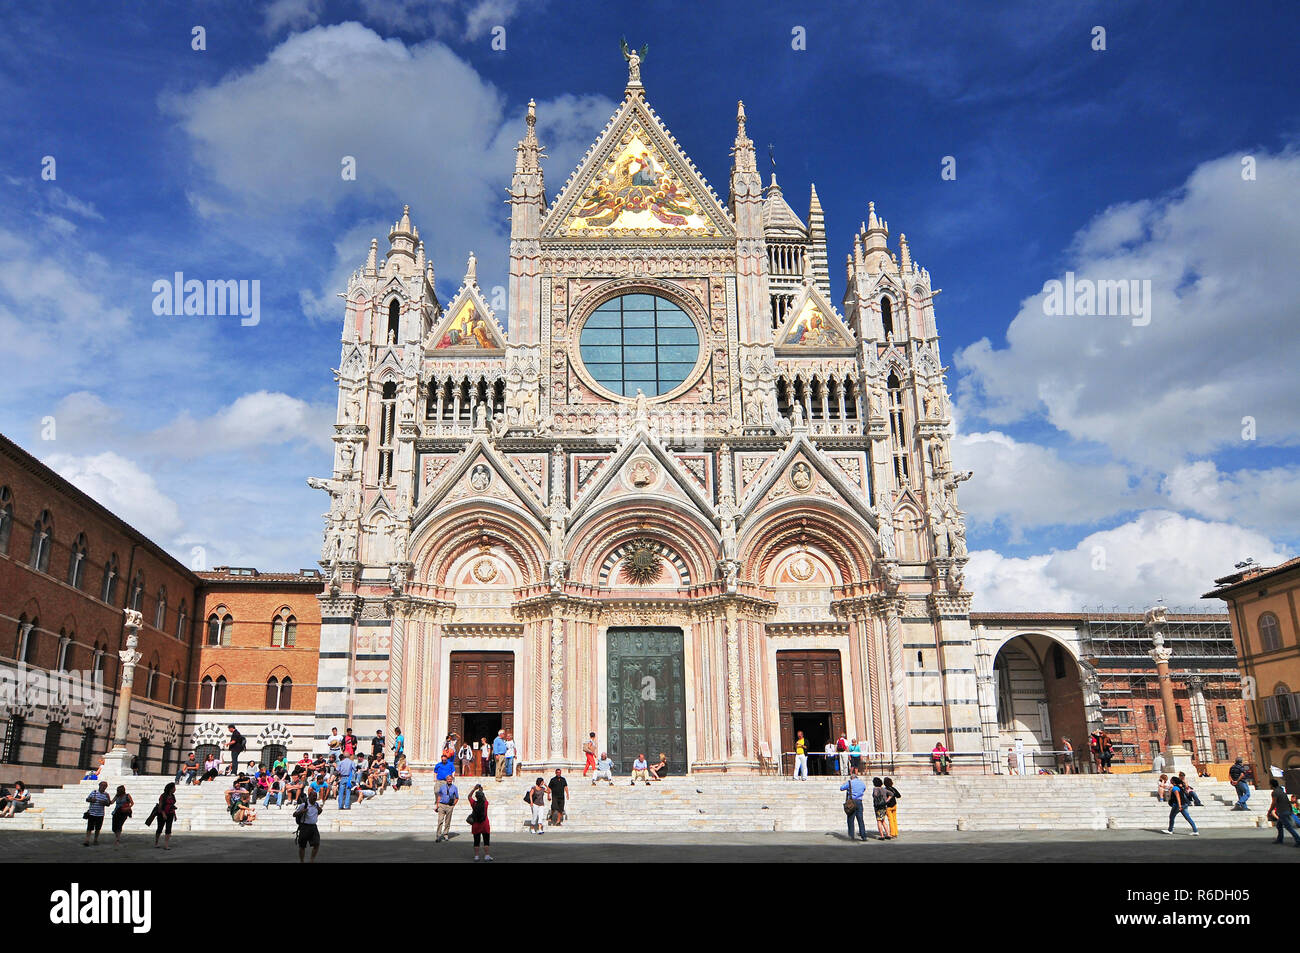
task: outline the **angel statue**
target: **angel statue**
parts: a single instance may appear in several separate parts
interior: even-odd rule
[[[640,64],[647,54],[648,50],[648,44],[643,45],[642,49],[638,52],[629,48],[625,37],[621,37],[621,50],[628,63],[629,73],[629,85],[641,86],[640,69]]]

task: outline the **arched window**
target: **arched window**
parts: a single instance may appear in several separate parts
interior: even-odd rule
[[[34,617],[29,620],[25,613],[19,616],[14,657],[21,663],[29,663],[33,660],[35,653],[37,632],[39,627],[39,620]]]
[[[60,747],[62,728],[60,723],[52,721],[47,725],[42,756],[42,767],[56,767],[58,763],[58,755]]]
[[[1278,710],[1279,719],[1283,721],[1289,721],[1300,716],[1296,711],[1296,707],[1293,703],[1294,699],[1287,684],[1279,683],[1274,690],[1274,694]]]
[[[1262,648],[1266,652],[1279,650],[1281,646],[1280,626],[1276,615],[1270,612],[1265,612],[1258,618],[1258,627]]]
[[[277,614],[273,621],[271,646],[276,647],[294,647],[296,643],[296,617],[292,615],[288,607],[283,607]]]
[[[182,600],[178,609],[177,625],[175,632],[177,640],[185,640],[187,632],[187,610],[186,601]]]
[[[158,678],[159,672],[157,662],[151,662],[147,672],[147,676],[145,690],[145,697],[151,700],[156,700],[156,694],[158,686]]]
[[[154,627],[162,631],[164,627],[167,604],[167,595],[165,586],[160,586],[158,593],[155,614]]]
[[[396,343],[400,341],[400,321],[401,307],[399,299],[395,298],[389,303],[388,318],[388,327],[386,341]]]
[[[137,612],[141,610],[143,602],[143,597],[145,589],[145,580],[143,570],[138,570],[133,583],[130,595],[129,608]]]
[[[1051,652],[1054,675],[1055,679],[1062,679],[1066,677],[1066,668],[1064,652],[1060,645],[1054,643],[1051,648]]]
[[[111,605],[115,602],[115,597],[118,574],[118,558],[116,553],[111,553],[105,564],[101,589],[101,601]]]
[[[265,703],[264,707],[269,710],[278,710],[279,704],[279,683],[276,677],[272,676],[267,679],[266,686]]]
[[[233,618],[228,612],[218,615],[224,611],[220,609],[209,616],[207,627],[207,646],[229,646],[231,642],[233,623]]]
[[[72,545],[69,561],[68,583],[79,591],[82,587],[88,555],[87,540],[85,532],[78,534]]]
[[[179,678],[174,668],[171,673],[168,694],[168,705],[174,705],[178,704],[176,699],[179,683]]]
[[[218,676],[215,681],[211,676],[204,676],[201,681],[199,705],[200,709],[212,710],[224,708],[225,704],[226,680],[224,676]]]
[[[890,298],[886,296],[882,296],[880,300],[881,316],[885,340],[893,339],[894,329],[892,315],[892,303]]]
[[[382,485],[390,485],[393,481],[394,438],[396,419],[396,382],[389,381],[383,385],[381,395],[379,446],[379,460],[378,483]]]
[[[52,517],[49,510],[43,510],[35,521],[31,545],[30,564],[34,569],[47,573],[52,545]]]
[[[13,521],[13,499],[9,487],[0,487],[0,554],[7,554],[9,550],[9,544]]]
[[[293,684],[291,678],[287,676],[281,680],[279,703],[279,710],[290,710],[292,701],[292,690]]]
[[[905,420],[904,401],[902,386],[896,372],[891,372],[887,380],[889,407],[891,441],[893,453],[896,484],[901,487],[910,485],[909,466]]]

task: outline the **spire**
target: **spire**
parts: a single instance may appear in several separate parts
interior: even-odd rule
[[[814,278],[820,292],[829,299],[830,295],[829,264],[827,252],[825,222],[824,213],[816,189],[815,184],[811,184],[808,219],[808,233],[810,241],[810,253],[813,259]]]
[[[418,244],[416,258],[416,268],[417,272],[424,272],[426,263],[426,256],[424,242],[421,240]]]
[[[530,99],[528,104],[526,116],[526,132],[524,137],[516,146],[516,173],[540,173],[540,159],[545,158],[544,151],[537,138],[535,129],[536,125],[536,105],[534,100]]]
[[[756,159],[752,140],[748,136],[746,130],[746,116],[743,101],[738,101],[737,116],[737,133],[732,150],[733,160],[732,172],[752,173],[756,172]],[[761,189],[761,178],[758,183]]]
[[[870,273],[878,273],[889,256],[887,244],[888,231],[887,224],[877,216],[873,202],[870,201],[865,233],[862,238],[864,265]]]
[[[372,238],[370,249],[364,271],[365,274],[373,276],[377,273],[377,238]]]
[[[900,233],[900,242],[901,268],[903,272],[908,272],[912,271],[912,261],[909,248],[905,234]]]
[[[409,211],[409,205],[404,205],[402,216],[393,226],[389,233],[388,238],[391,247],[386,254],[386,261],[396,255],[402,255],[413,261],[415,260],[415,249],[419,236],[418,230],[412,226]]]

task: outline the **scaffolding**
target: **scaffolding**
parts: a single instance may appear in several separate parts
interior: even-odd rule
[[[1155,661],[1148,653],[1153,645],[1144,623],[1144,609],[1114,607],[1095,611],[1085,609],[1084,656],[1097,674],[1104,729],[1110,734],[1120,758],[1129,763],[1148,760],[1150,753],[1139,750],[1141,737],[1159,733],[1162,715],[1159,684]],[[1166,646],[1172,650],[1170,674],[1177,694],[1186,696],[1188,679],[1201,679],[1207,708],[1211,710],[1215,699],[1241,696],[1241,678],[1237,666],[1237,655],[1227,615],[1170,610],[1164,632]],[[1189,723],[1195,725],[1195,713],[1188,711]]]

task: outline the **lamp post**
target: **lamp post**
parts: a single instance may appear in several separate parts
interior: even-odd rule
[[[104,765],[99,777],[129,777],[131,773],[131,757],[126,747],[129,730],[130,709],[133,691],[134,670],[143,655],[137,651],[139,629],[143,626],[141,612],[128,609],[125,614],[126,648],[119,653],[122,669],[117,709],[111,747],[104,757]]]
[[[1167,607],[1156,606],[1145,612],[1144,625],[1154,647],[1147,653],[1155,661],[1166,727],[1165,744],[1165,759],[1168,771],[1172,774],[1184,771],[1195,777],[1196,773],[1190,752],[1182,743],[1169,664],[1173,651],[1165,645],[1164,632],[1167,621]]]

